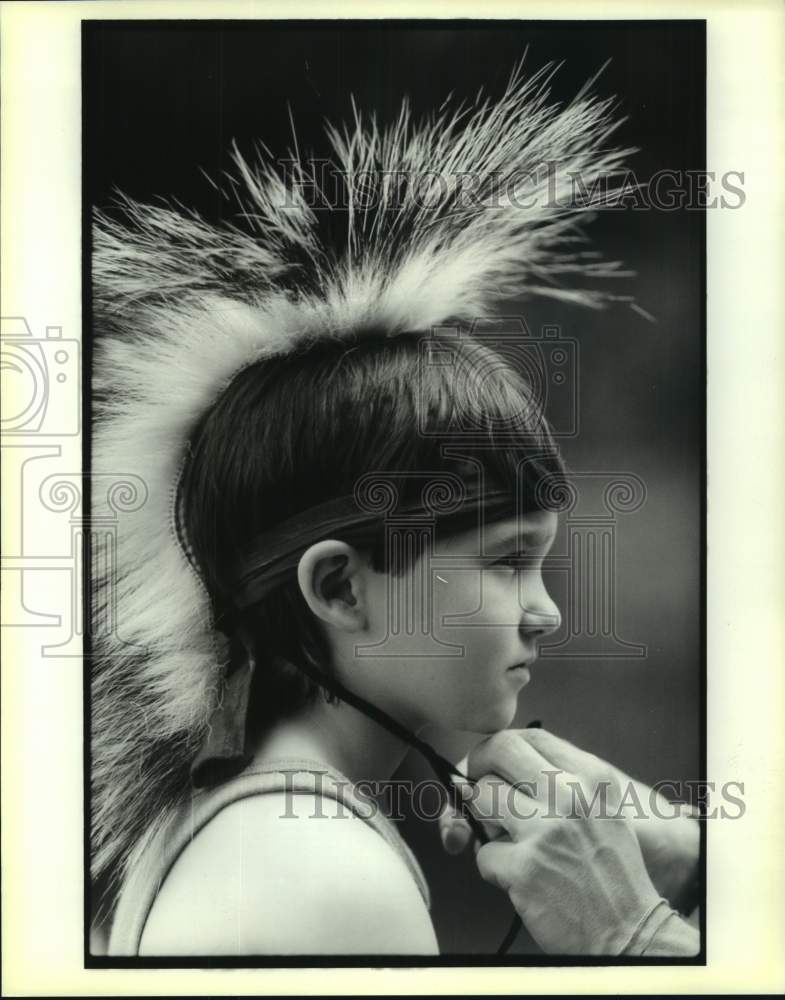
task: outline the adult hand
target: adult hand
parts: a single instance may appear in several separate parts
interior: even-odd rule
[[[651,880],[660,894],[676,907],[694,876],[699,854],[699,824],[682,805],[672,803],[662,794],[631,778],[607,762],[542,729],[508,730],[481,742],[458,766],[462,773],[476,772],[481,761],[489,763],[491,771],[513,784],[525,779],[526,775],[514,773],[521,747],[516,741],[523,741],[539,753],[554,770],[560,770],[578,779],[584,802],[590,805],[605,782],[607,810],[629,819],[638,841]],[[446,850],[450,853],[461,852],[473,838],[469,824],[449,806],[440,817],[441,836]],[[602,800],[594,799],[598,811]]]
[[[629,820],[614,815],[613,806],[618,805],[620,789],[612,774],[601,774],[611,811],[598,814],[591,806],[592,787],[586,788],[586,778],[557,767],[520,734],[508,731],[483,740],[468,756],[466,773],[478,782],[470,790],[474,810],[491,836],[501,835],[476,851],[480,875],[506,892],[535,940],[548,953],[594,955],[641,954],[665,924],[670,924],[676,954],[683,938],[682,925],[652,884]],[[694,933],[684,925],[688,936],[686,955],[694,953]]]

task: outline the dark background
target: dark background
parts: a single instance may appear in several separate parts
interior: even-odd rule
[[[552,60],[565,62],[552,85],[553,98],[566,101],[609,59],[595,89],[602,97],[616,95],[625,121],[615,139],[640,150],[628,162],[643,183],[658,169],[699,170],[705,167],[705,35],[703,22],[86,22],[84,38],[85,204],[107,207],[114,187],[138,199],[172,195],[214,220],[228,210],[199,168],[215,179],[231,166],[228,155],[233,138],[247,157],[258,139],[283,158],[291,144],[290,105],[301,149],[326,157],[322,120],[341,121],[351,115],[350,94],[362,109],[375,110],[383,124],[396,116],[403,96],[409,94],[416,117],[433,111],[449,93],[472,100],[480,87],[497,96],[526,48],[529,73]],[[637,272],[634,278],[616,280],[613,286],[655,317],[654,324],[621,304],[600,313],[545,301],[510,303],[505,312],[522,313],[531,331],[552,323],[579,343],[580,434],[563,442],[564,456],[575,471],[632,472],[646,482],[647,500],[639,512],[618,518],[616,627],[623,638],[648,647],[643,659],[542,659],[522,696],[518,724],[539,717],[547,728],[646,780],[699,778],[702,768],[702,528],[704,408],[704,218],[698,210],[603,212],[589,228],[593,248]],[[402,830],[423,864],[432,891],[434,924],[444,954],[493,954],[512,913],[506,898],[480,881],[471,856],[453,859],[442,852],[434,824],[407,819]],[[437,748],[461,755],[476,737],[431,732]],[[431,778],[429,768],[411,754],[398,777]],[[523,933],[512,952],[537,951]],[[550,580],[557,601],[565,598],[563,580]]]

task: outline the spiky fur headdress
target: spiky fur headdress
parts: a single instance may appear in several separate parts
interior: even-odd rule
[[[228,180],[241,206],[237,225],[213,225],[175,203],[143,204],[121,197],[122,221],[96,211],[93,241],[93,300],[95,327],[93,472],[119,478],[134,474],[144,483],[144,503],[119,516],[115,558],[95,561],[93,614],[115,622],[105,635],[95,636],[92,697],[93,837],[95,873],[111,865],[118,872],[141,851],[187,786],[188,769],[221,693],[227,641],[212,627],[209,597],[185,557],[173,527],[173,496],[191,431],[238,371],[255,361],[321,340],[361,334],[390,335],[483,316],[504,296],[545,295],[597,308],[616,295],[561,284],[560,280],[617,276],[620,268],[575,249],[580,215],[611,194],[595,187],[622,173],[626,151],[606,145],[617,125],[610,100],[597,100],[587,86],[564,108],[549,100],[550,65],[526,80],[517,67],[502,98],[457,106],[448,99],[433,117],[415,125],[406,101],[395,123],[385,129],[356,110],[351,126],[327,127],[344,205],[326,211],[305,196],[320,189],[316,168],[296,151],[284,173],[264,150],[250,163],[234,148],[235,177]],[[332,246],[321,236],[325,219],[343,227],[342,246]],[[596,197],[577,204],[572,197],[576,176]],[[93,516],[100,514],[104,492],[94,491]]]

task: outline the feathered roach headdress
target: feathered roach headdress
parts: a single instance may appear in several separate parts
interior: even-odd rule
[[[205,736],[208,719],[221,696],[228,642],[213,626],[209,597],[185,555],[174,525],[174,501],[180,468],[192,430],[236,374],[253,362],[328,338],[390,335],[483,316],[505,295],[544,295],[597,308],[616,295],[562,286],[561,279],[620,275],[619,267],[575,249],[579,216],[610,196],[604,182],[623,172],[624,150],[607,146],[615,127],[611,100],[597,100],[586,87],[565,108],[550,102],[548,85],[554,70],[550,65],[526,80],[516,68],[502,99],[458,106],[447,101],[432,118],[415,125],[405,101],[396,122],[384,130],[355,110],[352,126],[326,128],[342,187],[338,208],[319,207],[307,195],[320,190],[315,166],[294,155],[285,174],[262,152],[252,164],[233,148],[237,176],[231,182],[241,205],[241,224],[215,226],[175,204],[143,205],[122,197],[123,222],[96,212],[93,241],[94,385],[96,403],[92,462],[94,474],[139,477],[146,491],[143,504],[118,516],[115,558],[94,559],[93,614],[110,616],[114,626],[94,639],[92,722],[94,871],[123,866],[159,827],[187,781],[188,765]],[[344,228],[343,246],[330,246],[320,235],[330,217]],[[596,197],[575,202],[575,178]],[[93,517],[100,516],[103,495],[94,490]]]

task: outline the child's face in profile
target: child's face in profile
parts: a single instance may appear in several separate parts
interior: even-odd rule
[[[556,535],[557,514],[537,510],[521,517],[500,521],[437,542],[434,553],[421,559],[400,579],[386,573],[374,574],[368,582],[369,635],[356,642],[353,671],[361,671],[365,696],[396,713],[398,718],[414,727],[432,724],[478,732],[491,732],[509,726],[515,714],[519,692],[531,679],[527,667],[536,659],[539,640],[560,627],[560,613],[542,583],[542,565]]]

